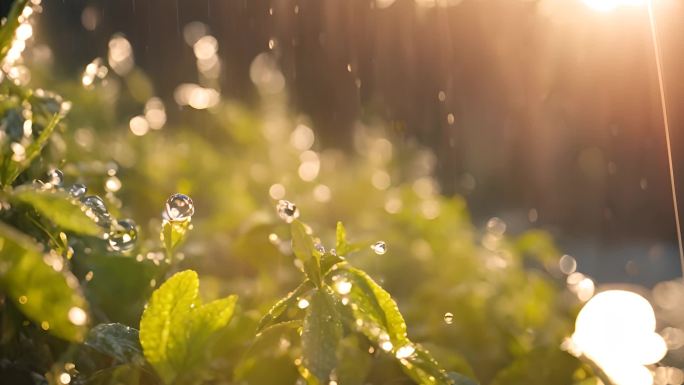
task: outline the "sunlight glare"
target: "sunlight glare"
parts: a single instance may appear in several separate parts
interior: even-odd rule
[[[645,5],[647,0],[582,0],[584,3],[593,9],[600,12],[607,12],[612,11],[619,7],[626,6],[640,6]]]

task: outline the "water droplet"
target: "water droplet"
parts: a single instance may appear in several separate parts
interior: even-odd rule
[[[111,248],[115,251],[119,251],[123,252],[131,250],[134,246],[137,239],[137,228],[135,222],[129,219],[124,219],[116,222],[112,227],[108,237],[108,241]]]
[[[28,297],[23,295],[19,297],[19,303],[22,304],[26,304],[28,301]]]
[[[453,313],[449,312],[448,312],[444,314],[444,322],[447,324],[452,324],[454,319],[454,317]]]
[[[339,294],[344,295],[349,294],[352,288],[352,283],[348,281],[345,279],[337,281],[334,286],[336,290]]]
[[[116,192],[120,190],[122,186],[122,184],[119,178],[115,176],[111,176],[106,180],[105,185],[105,189],[109,192]]]
[[[88,196],[83,199],[83,202],[86,215],[92,219],[99,225],[104,228],[109,228],[111,224],[111,216],[106,207],[105,203],[100,197],[96,196]]]
[[[309,302],[307,299],[303,298],[299,300],[297,306],[301,309],[305,309],[309,306]]]
[[[324,246],[320,243],[316,243],[314,246],[317,251],[321,254],[325,254],[326,251]]]
[[[58,169],[52,169],[47,172],[46,177],[46,183],[48,183],[52,186],[54,187],[58,187],[62,186],[63,182],[64,176],[62,171]]]
[[[410,345],[405,345],[397,349],[396,353],[395,355],[397,359],[405,359],[413,355],[415,351],[415,349],[412,345],[408,344]]]
[[[88,187],[83,184],[75,184],[71,186],[70,186],[68,190],[68,192],[71,196],[75,198],[79,198],[83,197],[86,193],[87,192],[87,188]]]
[[[388,339],[387,341],[383,341],[380,345],[380,348],[384,350],[385,351],[391,351],[393,347],[393,345]]]
[[[288,223],[292,223],[295,219],[299,218],[300,214],[299,210],[295,204],[289,201],[285,200],[279,200],[276,207],[279,217]]]
[[[71,381],[71,375],[67,373],[62,373],[59,377],[59,383],[65,385],[69,384]]]
[[[87,320],[87,315],[85,311],[79,307],[72,307],[68,312],[68,320],[75,325],[80,326],[85,324]]]
[[[194,213],[194,205],[192,200],[189,196],[182,194],[177,193],[168,198],[166,202],[166,209],[165,213],[169,220],[174,221],[181,221],[190,220]]]
[[[494,217],[488,220],[486,227],[488,232],[492,233],[499,236],[503,235],[506,230],[506,223],[498,217]]]
[[[371,249],[378,255],[382,255],[386,253],[387,251],[387,246],[385,242],[383,241],[378,241],[371,246]]]

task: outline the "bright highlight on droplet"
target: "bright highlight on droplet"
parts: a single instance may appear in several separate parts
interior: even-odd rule
[[[87,321],[87,316],[86,312],[82,309],[78,307],[72,307],[68,312],[68,317],[69,321],[75,325],[79,326],[84,325]]]
[[[452,324],[454,320],[454,316],[453,313],[449,312],[446,312],[444,315],[444,322],[447,324]]]
[[[304,298],[303,298],[299,300],[297,306],[301,309],[307,309],[310,304],[308,300]]]
[[[666,355],[667,347],[662,337],[655,332],[656,321],[652,305],[643,297],[633,292],[621,290],[609,290],[598,294],[588,301],[577,317],[575,331],[572,337],[573,349],[576,354],[583,354],[600,366],[616,385],[650,385],[654,382],[651,373],[645,365],[657,363]]]
[[[378,255],[382,255],[386,253],[387,249],[387,244],[383,241],[379,241],[371,245],[371,249]]]

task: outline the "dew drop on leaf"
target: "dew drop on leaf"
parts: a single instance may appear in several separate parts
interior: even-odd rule
[[[71,196],[75,198],[79,198],[83,197],[86,193],[87,192],[87,188],[88,187],[83,184],[74,184],[68,188],[68,192]]]
[[[371,248],[377,255],[381,255],[385,254],[387,250],[387,246],[385,242],[383,241],[378,241],[371,246]]]
[[[309,302],[307,299],[303,298],[299,300],[297,306],[301,309],[305,309],[309,306]]]
[[[404,359],[409,357],[413,355],[415,351],[415,349],[412,345],[408,344],[397,349],[396,353],[395,355],[397,359]]]
[[[96,196],[88,196],[83,199],[84,209],[85,213],[99,225],[102,227],[107,228],[111,225],[111,216],[106,207],[105,203],[100,197]]]
[[[108,237],[108,241],[111,248],[115,251],[119,251],[123,252],[128,251],[133,248],[137,239],[137,228],[135,222],[129,219],[124,219],[116,222],[112,227]]]
[[[449,312],[448,312],[444,314],[444,322],[447,324],[452,324],[454,319],[454,317],[453,313]]]
[[[295,219],[299,218],[300,214],[299,210],[295,204],[289,201],[285,200],[279,200],[276,207],[279,217],[288,223],[292,223]]]
[[[192,200],[189,196],[182,194],[176,193],[169,197],[167,201],[166,200],[165,213],[167,218],[172,221],[182,221],[189,220],[194,214],[194,205]]]
[[[64,176],[62,171],[58,169],[52,169],[47,172],[46,177],[46,183],[49,183],[51,186],[56,187],[60,187],[63,183]]]

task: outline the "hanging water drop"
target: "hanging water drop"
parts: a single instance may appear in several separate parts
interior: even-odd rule
[[[75,184],[71,186],[70,186],[68,190],[68,192],[73,198],[77,198],[78,199],[86,195],[87,190],[87,186],[83,184]]]
[[[405,359],[411,357],[415,352],[415,347],[409,344],[399,347],[395,354],[396,358],[399,359]]]
[[[190,220],[194,213],[194,205],[192,199],[187,195],[176,193],[169,197],[166,202],[165,211],[166,217],[171,221],[183,221]]]
[[[288,223],[291,223],[300,216],[299,210],[295,204],[289,201],[285,200],[279,200],[276,207],[279,217]]]
[[[371,246],[371,248],[377,255],[381,255],[385,254],[387,250],[387,246],[385,242],[383,241],[378,241]]]
[[[46,183],[48,183],[53,187],[61,187],[63,182],[64,176],[62,171],[58,169],[52,169],[47,172],[46,177]]]
[[[104,228],[108,228],[111,224],[111,216],[106,207],[105,203],[100,197],[96,196],[88,196],[83,199],[83,202],[86,215],[90,217],[93,220],[99,225]]]
[[[447,324],[452,324],[454,319],[454,317],[453,313],[449,312],[448,312],[444,314],[444,322]]]
[[[111,248],[115,251],[123,252],[131,250],[134,246],[137,239],[137,227],[134,221],[129,219],[116,221],[108,235],[108,241]]]

